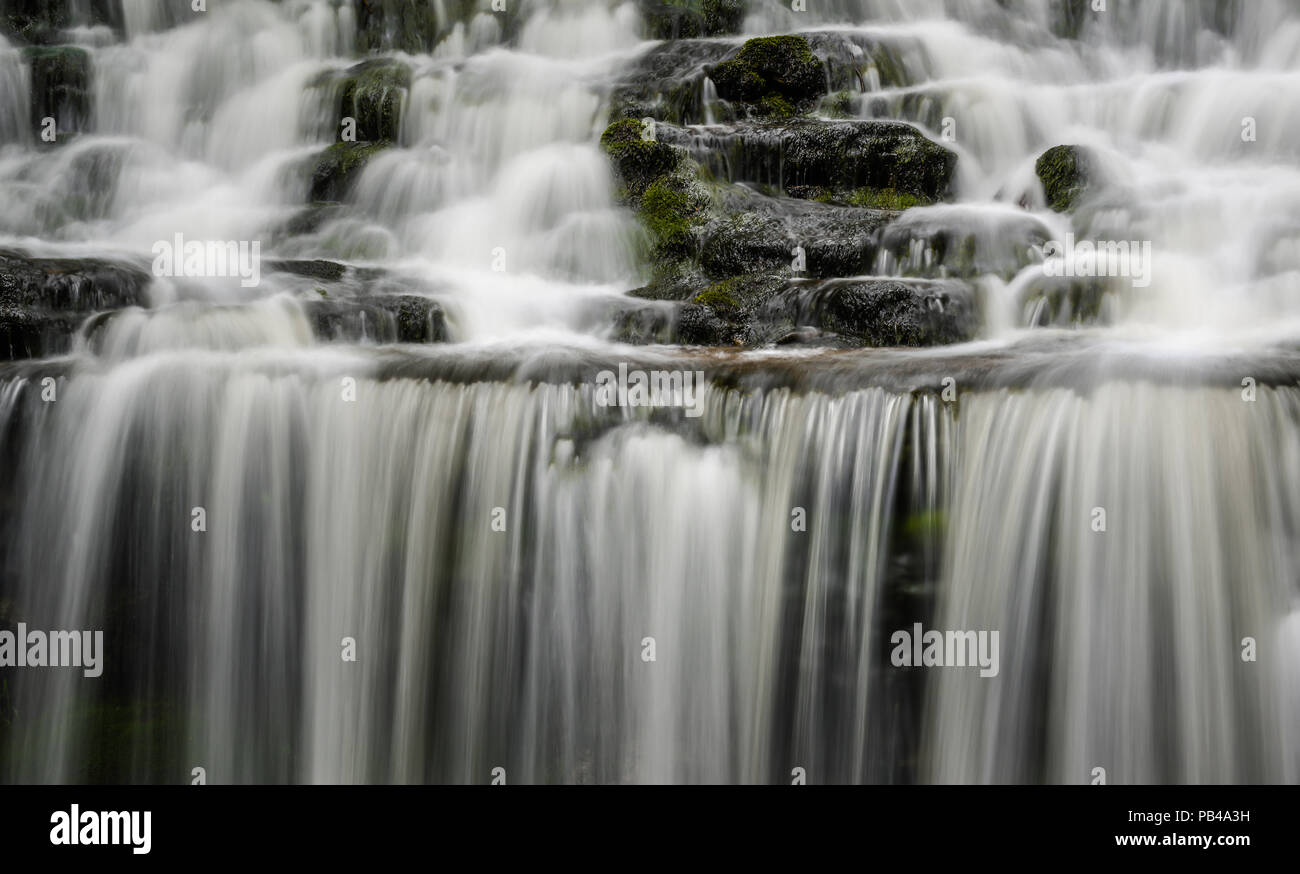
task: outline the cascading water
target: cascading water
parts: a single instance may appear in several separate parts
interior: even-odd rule
[[[833,281],[899,280],[943,294],[970,285],[980,319],[974,341],[926,350],[711,349],[620,343],[628,291],[652,281],[649,232],[630,211],[599,143],[620,78],[651,52],[646,4],[608,0],[392,3],[308,0],[210,2],[58,3],[58,37],[32,37],[33,2],[0,3],[13,38],[0,40],[0,292],[33,264],[59,307],[11,313],[33,301],[0,296],[7,362],[0,366],[0,628],[103,629],[104,673],[0,668],[0,779],[11,782],[183,782],[201,765],[212,782],[485,782],[502,766],[513,783],[786,782],[797,767],[813,782],[1086,782],[1098,766],[1115,782],[1295,782],[1300,779],[1300,503],[1288,485],[1300,478],[1300,167],[1300,16],[1287,2],[1084,2],[840,0],[747,3],[741,35],[682,41],[683,58],[765,34],[837,35],[874,59],[837,105],[843,118],[903,120],[958,154],[952,202],[917,205],[870,229],[854,270]],[[819,206],[778,196],[782,173],[755,180],[714,77],[696,77],[681,142],[717,150],[716,174],[776,219],[780,260]],[[1149,286],[1101,279],[1097,306],[1044,287],[1039,246],[1073,232],[1083,238],[1152,241]],[[916,627],[999,631],[998,669],[897,667],[892,634]],[[608,406],[598,397],[597,373],[620,365],[704,374],[696,409]],[[156,275],[152,246],[175,238],[261,242],[262,277]],[[1090,148],[1101,190],[1070,217],[1046,208],[1034,161],[1061,142]],[[85,98],[58,103],[56,142],[41,139],[48,80],[58,72]],[[367,136],[340,140],[339,107]],[[672,323],[686,311],[640,301]]]

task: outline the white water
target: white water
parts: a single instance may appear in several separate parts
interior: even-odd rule
[[[594,407],[589,372],[582,383],[475,380],[498,357],[542,373],[573,348],[610,362],[633,352],[588,336],[589,304],[640,284],[637,223],[614,203],[615,184],[597,147],[609,81],[644,48],[631,3],[529,2],[513,42],[487,12],[416,57],[398,146],[369,164],[344,209],[314,233],[273,242],[270,231],[301,209],[306,187],[289,169],[335,139],[317,73],[351,66],[356,13],[348,2],[228,3],[193,21],[186,4],[127,0],[125,43],[86,33],[95,75],[94,131],[51,153],[31,141],[18,53],[0,46],[0,241],[48,254],[146,255],[159,238],[267,239],[264,257],[328,257],[427,281],[448,310],[464,371],[447,382],[419,350],[317,342],[302,303],[274,279],[251,291],[234,281],[154,282],[151,309],[124,312],[67,358],[4,371],[0,444],[11,459],[4,555],[9,616],[43,627],[108,629],[108,669],[101,683],[52,672],[16,687],[25,721],[6,737],[5,780],[184,780],[200,764],[213,782],[486,782],[498,765],[516,782],[787,781],[798,766],[814,781],[1086,782],[1100,765],[1113,783],[1300,780],[1296,646],[1300,450],[1294,378],[1243,403],[1236,369],[1211,385],[1130,378],[1129,357],[1202,359],[1295,338],[1300,306],[1300,17],[1283,2],[1242,3],[1232,38],[1216,37],[1180,2],[1115,3],[1072,43],[1049,35],[1048,3],[826,1],[802,17],[765,3],[746,22],[752,34],[847,23],[901,45],[916,86],[856,98],[861,115],[906,118],[937,136],[944,115],[957,121],[958,203],[908,212],[899,227],[959,227],[999,272],[1023,226],[1065,232],[1033,186],[1033,161],[1047,146],[1074,141],[1098,149],[1111,183],[1079,216],[1081,235],[1154,241],[1152,287],[1116,286],[1088,387],[1061,377],[1004,391],[963,387],[959,404],[876,386],[870,365],[852,371],[842,392],[709,389],[699,428]],[[888,632],[921,621],[929,627],[1001,629],[1000,676],[891,668]],[[1014,277],[984,276],[986,352],[1024,342],[1031,265]],[[924,252],[908,263],[880,260],[877,273],[918,272]],[[958,352],[919,355],[917,366],[941,372]],[[57,403],[38,397],[46,373],[60,377]],[[1259,662],[1239,659],[1244,636],[1258,639]],[[207,532],[190,531],[191,507],[207,508]],[[358,662],[341,661],[341,638],[356,638]],[[1245,115],[1257,118],[1258,140],[1239,140]],[[342,378],[358,379],[356,403],[341,399]],[[1096,506],[1109,513],[1104,535],[1089,527]],[[791,531],[793,508],[807,510],[808,531]],[[644,637],[655,637],[656,661],[642,661]]]

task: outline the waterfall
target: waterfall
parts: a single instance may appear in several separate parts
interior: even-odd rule
[[[1099,767],[1113,783],[1300,782],[1300,499],[1289,486],[1300,479],[1300,15],[1289,1],[1112,0],[1106,13],[1066,0],[808,0],[749,0],[735,32],[662,43],[651,36],[652,4],[631,0],[483,0],[242,0],[227,2],[58,3],[54,30],[31,30],[32,3],[0,3],[0,628],[103,630],[104,672],[0,667],[0,782],[183,783],[200,767],[212,783],[489,783],[501,767],[511,783],[864,783],[1088,783]],[[759,168],[715,66],[753,36],[805,33],[830,72],[839,52],[860,66],[805,114],[811,123],[901,122],[957,155],[951,189],[940,199],[866,206],[781,192],[787,159]],[[774,294],[761,316],[794,320],[780,343],[694,348],[673,334],[731,281],[666,264],[660,228],[638,219],[600,141],[628,88],[655,70],[681,117],[659,124],[715,200],[780,230],[742,277],[779,269],[799,308]],[[972,335],[934,349],[803,347],[823,300],[847,285],[922,288],[929,311],[950,314],[969,292]],[[1151,243],[1150,282],[1046,283],[1042,245],[1068,237]],[[698,418],[675,406],[611,406],[598,395],[599,374],[621,368],[702,375]],[[995,668],[899,665],[894,635],[921,629],[999,633]],[[155,269],[158,245],[176,239],[261,243],[261,281]],[[1063,143],[1089,149],[1098,190],[1070,215],[1050,209],[1035,161]],[[838,246],[855,209],[873,216],[840,273],[789,276],[790,251],[803,233]],[[667,280],[699,283],[687,296],[628,294]],[[655,341],[633,346],[625,327],[638,319]]]

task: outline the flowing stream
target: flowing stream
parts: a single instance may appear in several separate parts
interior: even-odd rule
[[[189,782],[196,766],[214,783],[490,782],[499,766],[510,783],[789,782],[800,767],[810,782],[1093,782],[1100,767],[1109,783],[1300,782],[1300,123],[1300,13],[1291,0],[1110,0],[1106,12],[1045,0],[806,0],[807,11],[754,0],[733,45],[758,34],[837,32],[890,46],[906,84],[864,80],[846,103],[851,118],[906,120],[959,155],[953,202],[908,210],[895,223],[906,245],[877,252],[871,276],[951,278],[958,267],[926,241],[949,231],[968,237],[981,322],[975,341],[925,350],[735,351],[622,345],[603,316],[649,279],[643,235],[598,145],[616,80],[652,47],[639,5],[615,0],[509,0],[509,15],[450,0],[411,3],[434,21],[434,46],[380,45],[373,53],[409,67],[394,146],[369,159],[340,203],[316,210],[304,166],[338,139],[330,78],[359,63],[371,4],[349,0],[206,0],[120,0],[111,27],[94,24],[96,3],[68,0],[65,41],[85,49],[92,77],[85,111],[56,121],[78,135],[51,147],[28,116],[34,79],[23,48],[0,37],[0,253],[123,265],[148,277],[128,303],[64,328],[64,345],[0,363],[0,628],[103,629],[103,677],[68,669],[0,669],[0,778],[7,782]],[[1110,282],[1096,319],[1046,311],[1021,238],[1064,239],[1071,221],[1043,205],[1034,160],[1060,142],[1092,148],[1104,189],[1073,221],[1080,238],[1151,241],[1150,285]],[[273,260],[342,262],[437,308],[443,343],[406,343],[388,310],[362,307],[322,337],[313,281],[264,266]],[[150,274],[151,246],[179,235],[191,240],[261,241],[262,282]],[[704,372],[697,418],[678,410],[603,406],[594,378],[619,365]],[[896,667],[892,634],[923,628],[999,631],[998,669]],[[110,308],[70,292],[79,313]]]

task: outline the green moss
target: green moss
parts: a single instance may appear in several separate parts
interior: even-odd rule
[[[718,312],[727,313],[734,311],[740,307],[734,296],[735,288],[740,278],[734,277],[710,286],[694,298],[693,302],[706,306]]]
[[[662,40],[719,36],[737,33],[743,23],[746,5],[745,0],[641,0],[640,4],[648,38]]]
[[[759,109],[761,114],[775,118],[790,118],[796,114],[796,109],[788,100],[778,94],[768,94],[759,101]]]
[[[839,91],[825,98],[822,105],[822,110],[825,115],[834,118],[849,118],[852,113],[852,95],[847,91]]]
[[[388,143],[339,142],[330,146],[308,163],[311,178],[310,199],[314,202],[342,200],[354,184],[367,162],[376,154],[388,147]]]
[[[809,100],[826,92],[824,64],[812,52],[806,39],[799,36],[774,36],[747,40],[734,59],[716,65],[710,74],[721,98],[755,104],[768,95],[774,95],[795,103]]]
[[[1058,145],[1047,150],[1036,160],[1035,171],[1042,184],[1048,206],[1058,212],[1067,212],[1075,206],[1086,188],[1088,169],[1086,155],[1080,147],[1069,145]]]
[[[641,200],[642,217],[661,247],[677,250],[686,244],[692,223],[692,206],[690,197],[673,186],[669,180],[661,179],[651,184],[646,190]]]
[[[913,207],[926,205],[931,202],[923,197],[907,192],[903,192],[890,188],[883,189],[867,188],[859,188],[851,193],[847,198],[847,202],[853,206],[863,208],[898,210],[905,210]]]
[[[931,510],[912,513],[904,519],[901,528],[903,534],[908,538],[922,540],[928,540],[941,538],[946,530],[947,522],[947,514],[942,510]]]
[[[38,130],[46,117],[56,118],[58,134],[81,131],[90,117],[92,68],[89,52],[81,48],[69,46],[47,47],[32,47],[24,50],[24,56],[30,67],[30,115],[32,126]]]
[[[670,173],[680,165],[681,153],[672,147],[652,139],[643,139],[643,123],[636,119],[623,119],[608,126],[600,138],[602,147],[614,162],[617,169],[631,196],[640,197],[652,182]]]
[[[366,141],[397,140],[400,126],[402,108],[411,80],[410,70],[403,64],[387,61],[364,63],[349,70],[340,94],[339,117],[354,117],[357,123],[357,139]]]

